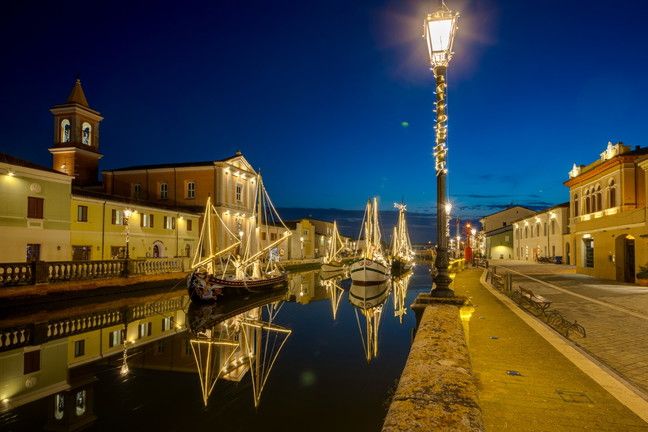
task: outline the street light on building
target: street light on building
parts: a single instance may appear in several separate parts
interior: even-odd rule
[[[456,24],[459,14],[450,10],[441,0],[438,10],[426,16],[424,23],[424,37],[426,38],[430,61],[436,84],[436,110],[435,145],[434,149],[437,184],[437,253],[435,261],[436,274],[431,295],[437,297],[453,297],[455,292],[448,286],[452,281],[448,273],[448,237],[445,232],[447,222],[444,207],[446,203],[447,149],[446,145],[447,135],[447,119],[446,74],[448,65],[452,57],[452,49],[456,28]]]
[[[126,246],[125,251],[125,258],[126,262],[124,268],[124,273],[127,277],[129,271],[128,266],[129,268],[129,237],[130,233],[129,226],[129,220],[133,213],[133,210],[126,208],[123,212],[123,221],[125,228],[125,242]]]

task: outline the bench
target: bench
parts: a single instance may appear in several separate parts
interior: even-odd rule
[[[551,301],[541,296],[535,294],[529,289],[519,286],[518,291],[521,300],[527,303],[534,308],[538,310],[538,312],[544,315],[546,314],[546,310],[550,307]]]

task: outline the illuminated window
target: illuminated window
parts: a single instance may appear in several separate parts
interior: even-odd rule
[[[168,199],[168,184],[166,183],[160,183],[159,188],[159,197],[161,200],[165,200]]]
[[[64,119],[61,123],[61,128],[60,133],[61,131],[61,136],[60,140],[62,143],[66,143],[71,141],[71,127],[70,122],[68,119]]]
[[[173,320],[172,317],[166,317],[162,319],[162,332],[167,331],[171,329],[173,324]]]
[[[75,410],[76,416],[80,416],[84,414],[86,410],[86,392],[87,391],[84,390],[77,392],[75,399],[76,399]]]
[[[120,346],[123,342],[124,336],[124,331],[122,330],[116,330],[109,333],[108,343],[110,349],[116,346]]]
[[[57,394],[55,397],[55,405],[54,416],[56,420],[61,420],[64,416],[64,395],[62,394]]]
[[[196,185],[194,181],[190,181],[186,182],[186,191],[185,195],[187,199],[191,199],[195,198],[196,189]]]
[[[585,238],[587,239],[583,239],[585,259],[585,267],[593,268],[594,266],[594,242],[592,238]]]
[[[85,121],[82,125],[82,143],[86,145],[91,145],[91,133],[92,129],[90,124],[86,122]]]
[[[114,225],[125,225],[125,220],[124,216],[123,211],[114,209],[112,209],[111,214],[111,223]]]
[[[175,217],[164,216],[164,228],[168,230],[172,230],[175,229],[176,224]]]
[[[236,187],[236,201],[238,202],[242,202],[242,191],[243,187],[242,184],[237,184]]]
[[[149,322],[147,323],[143,323],[139,324],[138,329],[138,338],[141,338],[149,336],[152,334],[152,324],[153,323]]]

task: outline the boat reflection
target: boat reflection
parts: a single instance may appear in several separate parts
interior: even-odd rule
[[[393,295],[394,317],[398,318],[401,325],[403,322],[403,318],[407,313],[407,308],[405,304],[409,283],[413,274],[412,270],[398,277],[394,277],[392,280],[393,291]]]
[[[360,285],[352,283],[349,292],[349,300],[355,307],[355,314],[367,362],[378,356],[378,351],[379,329],[382,315],[383,307],[389,295],[392,281],[388,280],[382,283],[371,285]],[[364,330],[359,316],[362,315],[365,323]]]
[[[207,305],[191,304],[188,313],[188,319],[191,336],[190,342],[200,382],[203,403],[206,407],[216,384],[219,379],[238,382],[250,371],[253,390],[253,399],[255,407],[259,407],[261,396],[271,371],[292,330],[273,323],[287,294],[284,290],[237,298],[233,298],[215,305]]]
[[[336,320],[341,300],[343,296],[345,291],[340,285],[340,283],[344,277],[344,273],[340,273],[337,277],[333,278],[321,279],[320,284],[325,287],[326,293],[329,298],[331,306],[333,320]],[[322,277],[324,274],[322,271]]]

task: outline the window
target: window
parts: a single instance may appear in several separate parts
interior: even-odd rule
[[[91,145],[91,129],[92,129],[90,124],[86,122],[85,121],[82,125],[82,143],[86,145]]]
[[[547,226],[546,221],[543,226],[543,235],[545,235],[546,237],[547,233]]]
[[[587,214],[591,213],[590,193],[590,191],[589,190],[588,190],[585,195],[585,214]]]
[[[276,241],[277,237],[277,234],[275,233],[270,233],[270,237],[271,241]]]
[[[175,229],[175,217],[172,217],[164,216],[164,228],[168,230],[170,230]]]
[[[552,219],[551,222],[551,234],[555,234],[556,232],[556,221]]]
[[[236,184],[236,201],[238,202],[242,202],[242,191],[243,187],[242,184]]]
[[[120,346],[123,342],[123,338],[124,334],[123,330],[116,330],[109,333],[108,344],[109,344],[109,348],[112,348],[116,346]]]
[[[135,198],[140,198],[142,195],[142,185],[138,183],[136,183],[132,185],[132,197]]]
[[[80,390],[82,391],[77,392],[75,399],[76,399],[75,413],[78,417],[84,414],[86,410],[86,391],[84,390]]]
[[[186,194],[185,194],[187,199],[191,199],[195,198],[196,186],[194,181],[188,181],[186,184]]]
[[[92,247],[90,246],[72,246],[72,259],[75,261],[87,261],[91,259],[91,253]]]
[[[68,119],[64,119],[61,123],[61,129],[60,131],[61,135],[60,140],[63,144],[64,143],[70,142],[71,138],[71,127],[70,122]]]
[[[125,250],[124,246],[111,246],[111,259],[124,259],[125,257]]]
[[[190,257],[191,250],[191,246],[188,244],[186,244],[185,247],[185,253],[186,257]]]
[[[111,211],[111,223],[114,225],[125,225],[125,220],[123,212],[124,211],[113,209]]]
[[[149,214],[141,213],[140,222],[140,226],[143,227],[153,228],[154,226],[154,216],[153,214]]]
[[[61,420],[64,416],[64,395],[62,394],[57,394],[55,397],[55,407],[54,416],[56,420]]]
[[[166,317],[162,319],[162,329],[163,333],[165,331],[171,330],[173,323],[173,318],[171,317]]]
[[[26,261],[28,262],[32,262],[39,261],[40,259],[40,244],[27,244],[26,249]]]
[[[585,267],[593,268],[594,266],[594,244],[593,239],[589,238],[585,238],[587,239],[583,239],[585,256]]]
[[[141,323],[138,327],[138,338],[141,338],[149,336],[152,334],[152,324],[153,323],[150,322],[146,323]]]
[[[578,194],[574,194],[574,210],[573,208],[574,213],[574,217],[580,216],[579,215],[579,203]]]
[[[192,231],[192,221],[191,219],[187,219],[186,226],[187,231]]]
[[[28,197],[28,218],[37,219],[43,219],[43,215],[44,199],[35,197]]]
[[[161,200],[165,200],[168,199],[168,184],[166,183],[160,183],[159,188],[159,197]]]
[[[24,352],[24,370],[23,372],[25,375],[30,373],[40,371],[40,350],[33,350],[35,351]]]
[[[156,354],[162,354],[164,353],[166,349],[167,341],[165,340],[159,340],[156,345]]]
[[[608,195],[608,207],[611,208],[616,207],[616,192],[615,183],[614,179],[611,179],[608,186],[609,190]]]
[[[262,241],[266,241],[267,240],[267,236],[266,232],[262,232],[261,235],[261,237]]]
[[[84,355],[85,353],[85,340],[76,340],[74,344],[74,357],[80,357]]]
[[[504,228],[506,226],[506,222],[503,222],[502,225]]]
[[[88,220],[88,206],[78,205],[77,208],[77,221],[82,222],[87,222]]]
[[[602,204],[602,196],[601,189],[600,185],[597,186],[596,195],[596,211],[600,211],[603,209]]]
[[[524,232],[525,233],[524,236],[526,238],[528,238],[528,229],[526,226]]]

